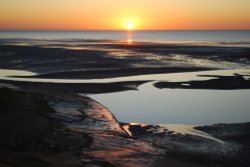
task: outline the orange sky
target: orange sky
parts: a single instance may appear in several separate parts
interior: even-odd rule
[[[250,29],[250,0],[0,0],[0,29],[13,29],[68,30],[117,30],[126,29],[127,24],[133,24],[134,29],[151,30],[179,30],[230,29]]]

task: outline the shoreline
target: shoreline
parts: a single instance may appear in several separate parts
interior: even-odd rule
[[[96,166],[107,167],[159,167],[169,165],[175,167],[204,166],[208,167],[217,166],[249,166],[250,146],[249,142],[250,123],[236,124],[224,124],[195,127],[196,132],[201,131],[219,140],[213,140],[189,133],[174,132],[171,128],[165,128],[155,125],[149,125],[126,123],[119,122],[111,111],[100,103],[86,96],[87,93],[107,93],[131,90],[137,90],[139,86],[149,82],[153,80],[159,82],[165,78],[142,80],[132,80],[116,82],[96,83],[53,83],[26,82],[21,79],[54,78],[65,79],[71,82],[75,79],[107,79],[111,77],[127,77],[132,75],[170,73],[174,76],[181,72],[200,71],[212,69],[234,69],[239,67],[244,68],[250,63],[249,48],[243,47],[188,45],[173,45],[163,44],[157,45],[150,43],[146,45],[134,43],[132,45],[105,43],[98,44],[94,41],[79,41],[68,43],[70,41],[53,41],[56,43],[34,44],[30,46],[19,46],[1,45],[0,64],[0,69],[11,69],[29,71],[37,74],[37,76],[28,77],[14,76],[20,81],[0,80],[2,87],[11,86],[7,88],[0,88],[0,99],[5,103],[0,103],[1,111],[0,164],[15,167],[31,167],[39,165],[43,167],[56,166],[74,167],[81,166],[91,167]],[[249,80],[242,80],[242,76],[213,76],[203,76],[204,78],[211,77],[211,80],[182,82],[174,81],[161,83],[157,88],[175,88],[189,84],[193,88],[220,88],[225,88],[224,83],[231,82],[230,89],[241,88],[243,84],[249,89]],[[182,76],[178,76],[183,80]]]
[[[236,156],[239,150],[243,151],[241,155],[248,155],[245,149],[241,150],[240,144],[237,143],[246,142],[239,140],[231,139],[230,135],[245,136],[250,132],[246,129],[250,128],[249,123],[235,124],[222,124],[216,125],[195,127],[195,129],[203,131],[216,136],[223,140],[226,143],[222,143],[201,137],[188,134],[175,133],[167,128],[162,128],[156,125],[129,124],[128,128],[133,136],[128,135],[126,131],[121,127],[125,125],[117,121],[114,116],[109,110],[99,103],[87,97],[79,96],[71,93],[55,92],[46,92],[40,91],[36,92],[27,90],[25,94],[31,94],[35,97],[45,99],[55,112],[46,114],[45,120],[54,121],[62,125],[74,136],[77,134],[85,134],[94,140],[88,147],[84,147],[74,146],[80,148],[75,150],[80,153],[81,160],[74,161],[73,166],[77,163],[88,165],[93,164],[106,164],[124,167],[130,166],[128,164],[140,166],[149,166],[168,164],[175,166],[180,164],[191,165],[209,165],[207,163],[212,161],[216,164],[241,164],[242,158]],[[41,140],[46,140],[45,145],[57,140],[56,147],[60,150],[59,155],[66,151],[71,154],[65,159],[70,159],[76,156],[64,149],[65,139],[65,135],[59,135],[65,131],[57,131],[59,137],[47,135]],[[51,163],[56,163],[58,159],[52,156]],[[201,162],[192,159],[196,157],[203,157]],[[29,120],[32,122],[27,122],[27,127],[31,123],[35,125],[35,120]],[[16,90],[3,90],[15,94]],[[245,131],[240,133],[242,126],[245,126]],[[212,158],[216,154],[221,154],[220,157]],[[27,128],[29,135],[34,133]],[[235,158],[232,159],[232,152],[235,152]],[[74,145],[71,140],[76,139],[67,139],[70,143]],[[212,132],[210,129],[218,130],[218,135],[216,131]],[[18,119],[26,119],[24,114],[23,117]],[[9,141],[5,141],[11,146],[12,145]],[[181,158],[186,156],[186,161]],[[11,119],[17,119],[14,115]],[[18,106],[22,108],[23,104]],[[50,146],[53,153],[53,147]],[[22,154],[26,152],[21,150]],[[20,91],[17,91],[17,96],[18,95]],[[227,132],[222,134],[221,131]],[[214,150],[210,147],[217,148]],[[60,106],[68,106],[63,108]],[[232,140],[236,143],[231,143]],[[14,97],[10,97],[12,100]],[[6,126],[4,123],[2,126]],[[20,165],[22,166],[22,160]],[[14,163],[15,161],[10,162]]]

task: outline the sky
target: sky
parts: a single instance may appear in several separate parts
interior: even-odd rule
[[[217,30],[250,29],[250,0],[0,0],[0,29],[15,30],[123,30],[128,28],[139,30]]]

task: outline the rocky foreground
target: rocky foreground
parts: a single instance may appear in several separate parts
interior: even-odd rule
[[[98,166],[104,167],[106,166],[129,167],[174,166],[250,166],[250,161],[248,158],[250,154],[249,151],[250,124],[225,124],[197,127],[195,129],[205,132],[218,140],[216,140],[188,134],[179,134],[164,128],[154,125],[147,125],[123,123],[118,122],[109,110],[97,102],[85,96],[73,93],[27,90],[15,90],[7,88],[0,88],[0,106],[1,110],[0,139],[0,166],[13,167],[32,167],[36,166],[47,167],[54,166],[66,167],[87,166],[91,167]]]
[[[1,116],[0,159],[0,166],[11,166],[74,166],[136,166],[153,165],[153,157],[162,153],[150,143],[130,137],[124,130],[111,113],[102,105],[86,97],[70,94],[57,93],[53,92],[53,95],[49,93],[44,93],[16,91],[4,88],[1,88],[0,92],[1,108]]]

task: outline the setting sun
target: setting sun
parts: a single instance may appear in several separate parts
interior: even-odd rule
[[[192,166],[201,167],[250,166],[250,31],[250,0],[0,0],[0,167],[14,167],[36,166],[44,167],[61,166],[68,167],[101,166],[137,167]]]
[[[132,30],[138,29],[138,19],[134,17],[129,17],[131,18],[125,18],[121,19],[121,24],[119,24],[123,26],[123,29]]]
[[[134,27],[135,26],[131,23],[129,23],[128,25],[127,23],[127,28],[128,30],[132,30]]]
[[[249,8],[250,4],[250,0],[221,0],[217,1],[205,0],[200,1],[194,0],[172,0],[168,1],[164,0],[157,0],[153,1],[149,0],[129,0],[125,1],[119,0],[111,0],[107,1],[99,0],[77,0],[73,1],[65,0],[45,0],[41,1],[37,0],[2,0],[0,3],[0,29],[7,30],[11,29],[18,30],[126,30],[130,29],[137,30],[198,30],[250,29],[250,13]]]

